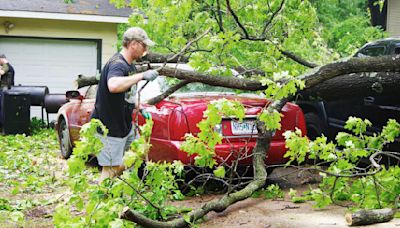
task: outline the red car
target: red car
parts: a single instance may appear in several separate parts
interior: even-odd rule
[[[154,161],[168,161],[179,160],[185,164],[193,164],[194,158],[179,149],[187,132],[195,135],[200,131],[196,125],[203,119],[203,113],[210,101],[223,98],[240,101],[246,108],[246,118],[242,124],[226,117],[217,128],[223,136],[223,143],[216,146],[216,154],[219,162],[224,161],[229,163],[240,156],[245,157],[250,154],[255,145],[257,134],[252,131],[252,125],[257,115],[267,103],[266,99],[254,94],[237,94],[230,92],[204,92],[205,85],[188,84],[192,87],[203,92],[189,92],[181,93],[177,92],[154,106],[144,104],[140,106],[151,114],[154,124],[151,139],[152,146],[149,153],[149,158]],[[97,86],[93,85],[76,91],[67,92],[67,96],[71,99],[59,109],[56,127],[58,134],[62,156],[67,159],[71,154],[75,141],[79,139],[79,131],[82,125],[88,122],[94,107]],[[306,135],[305,121],[302,110],[295,104],[287,103],[282,110],[283,117],[281,122],[282,128],[274,134],[266,161],[267,164],[282,164],[288,160],[283,156],[287,150],[285,146],[285,140],[282,133],[288,130],[295,130],[296,126]],[[141,101],[156,96],[160,91],[159,80],[155,80],[145,87],[141,94]],[[251,164],[251,156],[239,161],[241,165]],[[143,124],[145,120],[139,113],[139,124]],[[131,115],[136,116],[135,112]]]

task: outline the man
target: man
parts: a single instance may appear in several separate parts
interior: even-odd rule
[[[153,46],[154,42],[150,40],[145,31],[138,27],[131,27],[123,35],[123,47],[121,51],[113,56],[106,64],[102,70],[99,82],[95,105],[95,109],[91,118],[98,118],[108,128],[109,132],[107,137],[100,137],[103,144],[103,149],[97,157],[99,164],[102,168],[100,180],[118,175],[126,168],[123,165],[123,155],[125,151],[129,149],[130,145],[134,138],[135,134],[135,130],[132,124],[132,112],[134,108],[134,94],[136,93],[137,83],[141,80],[145,80],[152,81],[158,76],[158,72],[154,70],[149,70],[145,72],[134,74],[136,70],[132,62],[146,55],[149,46]]]
[[[10,63],[9,63],[4,54],[1,54],[0,57],[0,66],[1,88],[7,87],[7,89],[14,85],[14,76],[15,72],[14,69]]]
[[[1,54],[0,57],[0,128],[3,124],[3,118],[2,113],[3,113],[2,109],[3,103],[2,105],[3,94],[4,90],[7,90],[11,88],[14,84],[14,76],[15,72],[13,67],[11,65],[6,58],[5,54]]]

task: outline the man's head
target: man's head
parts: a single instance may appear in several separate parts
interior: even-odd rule
[[[154,46],[155,43],[149,38],[146,32],[142,29],[138,27],[130,27],[123,35],[123,47],[129,51],[134,59],[138,59],[142,57],[147,54],[148,48],[148,47],[153,46]]]
[[[0,54],[0,64],[5,64],[9,62],[6,60],[6,56],[4,54]]]

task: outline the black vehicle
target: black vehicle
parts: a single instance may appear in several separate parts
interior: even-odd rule
[[[400,85],[386,85],[371,81],[368,85],[368,89],[362,91],[354,89],[353,91],[349,85],[353,82],[351,77],[355,77],[354,74],[340,76],[335,79],[335,86],[330,92],[336,94],[344,93],[343,88],[347,88],[347,96],[340,95],[335,98],[321,100],[314,97],[305,91],[300,93],[296,102],[303,110],[307,124],[308,136],[313,139],[322,134],[333,140],[339,131],[344,131],[344,126],[349,117],[352,116],[370,120],[374,126],[366,130],[368,134],[380,131],[390,118],[400,122],[400,103],[399,92],[394,92],[400,90]],[[369,43],[363,46],[353,57],[376,56],[400,54],[400,39],[392,39],[384,39]],[[398,139],[396,143],[389,148],[400,152],[400,140]],[[369,80],[371,77],[358,75],[358,80],[362,79]]]

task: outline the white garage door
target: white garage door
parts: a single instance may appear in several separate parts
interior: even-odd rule
[[[16,38],[3,38],[0,38],[0,52],[6,55],[8,59],[15,69],[15,84],[28,85],[45,85],[49,87],[50,93],[62,93],[73,88],[73,82],[78,74],[91,75],[95,75],[97,68],[97,43],[94,41],[64,40]]]
[[[76,79],[78,74],[89,75],[95,75],[97,71],[97,64],[98,60],[97,49],[97,41],[91,41],[72,40],[50,39],[22,38],[16,38],[0,37],[0,54],[5,54],[15,70],[15,84],[38,86],[49,86],[49,93],[64,93],[68,90],[74,89],[73,81]],[[40,117],[39,107],[32,107],[31,112],[31,117],[35,116]]]

